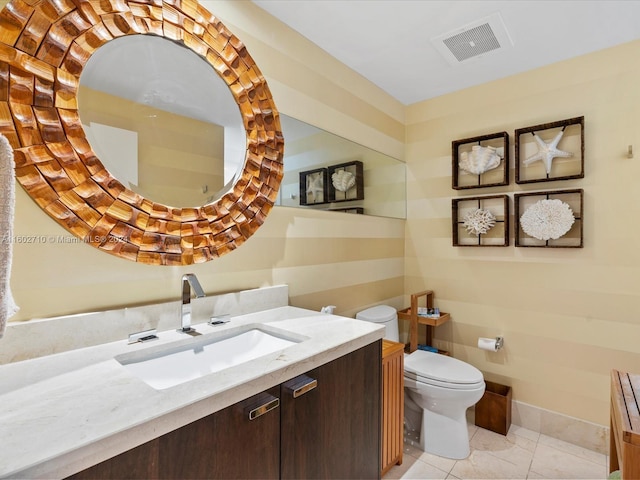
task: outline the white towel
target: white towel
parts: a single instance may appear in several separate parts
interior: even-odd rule
[[[0,338],[2,338],[7,320],[20,309],[15,303],[10,288],[10,280],[12,260],[13,229],[15,200],[14,159],[12,147],[6,137],[0,134]]]

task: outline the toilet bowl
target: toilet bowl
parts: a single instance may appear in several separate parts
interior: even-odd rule
[[[423,451],[440,456],[455,459],[465,459],[470,452],[466,415],[466,410],[480,400],[485,390],[483,374],[476,368],[458,359],[427,351],[418,350],[410,354],[405,354],[404,378],[405,388],[405,425],[412,430],[420,432],[419,446]],[[385,324],[385,338],[392,341],[399,341],[397,311],[390,306],[382,305],[364,310],[356,314],[356,319]]]

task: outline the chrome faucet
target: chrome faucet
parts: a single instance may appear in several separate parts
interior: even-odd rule
[[[191,326],[191,288],[194,291],[196,298],[204,297],[205,294],[200,284],[195,275],[195,274],[190,273],[188,274],[184,274],[182,278],[182,292],[181,315],[181,328],[177,330],[179,332],[188,333],[196,331]]]

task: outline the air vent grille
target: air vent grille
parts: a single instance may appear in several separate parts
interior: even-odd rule
[[[431,39],[434,46],[451,65],[459,65],[463,62],[482,55],[501,51],[513,47],[513,42],[499,13],[495,13],[491,15]]]
[[[443,42],[458,61],[463,61],[472,57],[486,53],[501,47],[488,22],[484,24],[448,38],[444,39]]]

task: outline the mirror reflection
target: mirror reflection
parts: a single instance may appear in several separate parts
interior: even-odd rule
[[[88,61],[81,75],[78,102],[80,117],[90,144],[107,169],[127,187],[152,201],[176,207],[193,207],[216,201],[233,184],[243,165],[246,146],[246,137],[240,110],[227,86],[210,65],[191,50],[168,39],[151,35],[129,35],[111,41],[99,48]],[[327,210],[406,219],[405,164],[391,157],[285,115],[280,114],[282,130],[287,143],[284,158],[284,176],[276,205]],[[128,55],[121,55],[124,47]]]
[[[284,175],[281,185],[277,205],[335,211],[395,218],[406,218],[406,171],[404,162],[285,115],[281,114],[282,131],[287,143],[284,158]]]
[[[177,207],[193,207],[217,200],[234,183],[245,157],[246,139],[240,111],[227,86],[210,65],[191,50],[168,39],[150,35],[129,35],[109,42],[97,50],[88,61],[81,75],[78,96],[78,107],[84,130],[93,149],[108,170],[128,188],[156,202]],[[121,55],[124,48],[128,55]]]

